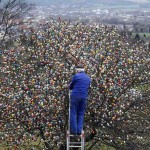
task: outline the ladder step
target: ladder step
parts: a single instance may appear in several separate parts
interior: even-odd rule
[[[83,147],[81,146],[68,146],[71,147]]]
[[[82,135],[71,135],[71,134],[68,136],[76,136],[77,137]]]
[[[74,144],[80,144],[84,142],[69,142],[67,143]]]

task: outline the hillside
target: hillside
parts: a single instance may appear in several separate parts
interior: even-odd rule
[[[27,2],[32,3],[36,3],[38,5],[50,5],[54,4],[53,5],[57,4],[61,5],[59,4],[71,4],[69,5],[76,4],[85,5],[90,4],[91,6],[91,7],[96,4],[101,4],[105,6],[103,7],[114,6],[122,6],[131,7],[133,4],[134,8],[136,4],[137,8],[141,7],[142,8],[149,8],[150,6],[150,2],[145,3],[147,2],[145,1],[139,2],[138,0],[138,2],[134,0],[133,1],[129,0],[116,0],[118,1],[110,0],[91,0],[93,1],[89,0],[71,0],[73,1],[67,0],[56,0],[58,1],[52,0],[45,0],[43,4],[43,2],[40,1],[42,0],[26,0]]]

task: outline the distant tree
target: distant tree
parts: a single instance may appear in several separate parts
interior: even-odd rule
[[[138,32],[138,28],[139,24],[137,22],[133,24],[133,29],[134,27],[135,32]]]
[[[1,31],[3,31],[0,38],[0,45],[2,46],[6,36],[12,36],[9,33],[10,30],[15,26],[19,25],[23,23],[22,18],[25,14],[28,10],[29,12],[29,6],[23,1],[25,0],[12,0],[4,1],[6,0],[1,0],[0,9],[0,25]]]
[[[146,34],[144,34],[143,37],[146,38]]]
[[[143,33],[143,28],[140,28],[140,32]]]
[[[136,34],[134,39],[136,40],[140,40],[141,39],[139,33]]]

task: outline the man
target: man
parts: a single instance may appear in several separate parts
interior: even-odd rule
[[[71,134],[76,135],[80,135],[82,131],[83,127],[84,117],[84,115],[86,107],[87,98],[88,94],[88,90],[90,86],[91,79],[90,78],[85,72],[83,67],[81,66],[77,66],[75,70],[76,72],[76,74],[72,77],[72,81],[71,81],[69,89],[73,91],[71,91],[70,100],[70,130]]]

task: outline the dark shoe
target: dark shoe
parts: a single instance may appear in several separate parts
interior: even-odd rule
[[[78,137],[79,136],[75,135],[71,137],[70,136],[70,140],[73,142],[78,142]]]

